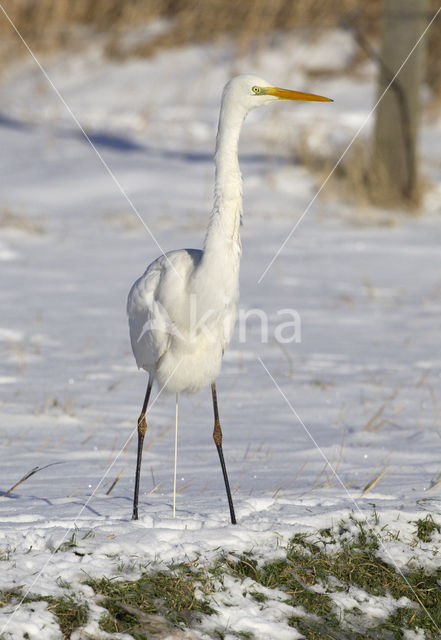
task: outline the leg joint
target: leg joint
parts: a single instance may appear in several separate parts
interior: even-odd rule
[[[145,417],[145,414],[141,414],[138,420],[138,435],[144,437],[147,429],[147,425]]]
[[[219,420],[217,419],[216,418],[213,434],[213,438],[217,447],[222,445],[222,432]]]

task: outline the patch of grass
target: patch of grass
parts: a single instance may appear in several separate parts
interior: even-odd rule
[[[363,632],[363,634],[355,633],[351,631],[347,633],[341,630],[336,629],[332,629],[325,625],[321,621],[308,618],[294,617],[288,621],[291,627],[292,626],[302,633],[306,640],[386,640],[386,636],[381,635],[365,635],[369,632]]]
[[[56,548],[55,553],[69,551],[74,549],[77,547],[76,536],[76,532],[73,532],[70,537],[69,539],[65,540]]]
[[[101,619],[101,627],[107,632],[129,632],[137,629],[142,622],[142,629],[148,627],[149,619],[152,624],[157,624],[157,616],[161,616],[173,626],[186,626],[199,618],[198,613],[210,614],[215,612],[209,605],[205,597],[215,589],[207,573],[189,564],[181,564],[171,568],[170,571],[159,571],[155,573],[144,573],[137,581],[100,579],[91,579],[87,583],[98,594],[105,597],[99,603],[110,612]],[[135,630],[135,638],[147,637]]]
[[[286,559],[282,559],[259,566],[257,560],[243,555],[236,561],[227,561],[230,573],[237,577],[243,578],[248,577],[265,587],[271,589],[281,589],[287,593],[286,602],[293,606],[303,606],[306,612],[324,617],[331,626],[338,627],[338,621],[333,612],[333,604],[331,598],[325,594],[314,591],[310,586],[316,582],[309,576],[309,568],[304,562],[302,567],[298,561],[299,557],[293,544],[288,550]],[[312,546],[303,539],[301,544],[305,543],[305,547]],[[304,555],[309,555],[306,550]]]
[[[74,630],[87,623],[89,607],[87,603],[78,601],[73,594],[61,597],[38,595],[29,595],[24,598],[18,589],[0,592],[0,608],[10,603],[18,603],[47,602],[47,609],[57,617],[63,640],[69,639]]]
[[[53,597],[49,598],[42,598],[49,602],[48,610],[52,612],[58,619],[59,625],[63,635],[63,639],[69,639],[75,629],[87,623],[89,609],[87,603],[77,601],[73,595],[57,598]]]
[[[0,551],[0,561],[9,561],[14,553],[16,549],[9,546],[2,549]]]
[[[416,527],[416,536],[423,542],[430,542],[432,538],[433,532],[441,533],[441,525],[435,522],[432,516],[429,513],[424,519],[420,519],[415,521]]]
[[[19,598],[19,594],[18,591],[14,590],[6,590],[0,592],[0,607],[3,607],[7,605],[11,600]]]
[[[147,570],[136,580],[103,577],[98,579],[91,578],[86,582],[96,593],[95,599],[105,610],[100,622],[100,628],[109,634],[124,633],[137,640],[174,635],[172,630],[193,628],[203,622],[203,617],[216,614],[214,607],[220,592],[223,607],[241,607],[241,597],[249,597],[265,617],[272,609],[272,605],[282,602],[294,608],[286,613],[285,623],[302,633],[307,640],[404,640],[406,631],[412,631],[426,640],[434,640],[440,637],[441,619],[441,601],[439,594],[441,579],[441,568],[429,569],[417,563],[410,547],[409,562],[401,572],[388,558],[384,545],[400,538],[398,534],[381,525],[379,516],[375,510],[369,524],[354,517],[310,535],[299,533],[292,538],[282,554],[269,561],[253,552],[222,556],[208,568],[196,563],[182,563],[159,571]],[[61,598],[38,596],[27,597],[23,602],[46,601],[49,610],[58,618],[64,639],[88,620],[88,606],[72,594]],[[420,550],[427,550],[427,544],[441,527],[430,515],[415,522],[417,540],[411,539],[411,546],[420,545]],[[22,598],[18,590],[8,590],[0,593],[0,607],[13,604]],[[209,622],[212,637],[223,638],[226,634],[224,627],[216,628],[216,617]],[[236,638],[254,638],[253,629],[229,630]],[[368,598],[379,612],[376,617],[364,606]],[[244,588],[229,591],[230,578]],[[75,553],[75,544],[65,550]]]
[[[336,532],[328,529],[319,532],[321,539],[315,540],[302,534],[294,536],[287,548],[286,558],[260,565],[256,559],[248,555],[242,555],[236,560],[227,561],[229,572],[240,578],[247,577],[268,588],[284,590],[287,595],[286,603],[295,607],[302,606],[307,615],[303,617],[297,616],[290,619],[289,623],[305,635],[308,640],[340,639],[365,640],[369,638],[394,639],[403,638],[404,629],[424,630],[426,638],[438,638],[441,625],[441,600],[439,596],[441,569],[431,572],[421,566],[402,573],[378,556],[382,545],[380,539],[361,522],[352,518],[349,523],[341,523]],[[346,612],[338,609],[330,594],[336,591],[347,591],[354,586],[373,596],[380,597],[392,596],[396,601],[406,597],[409,601],[405,606],[397,604],[396,610],[383,621],[360,633],[350,621],[354,611]],[[426,517],[424,525],[420,524],[420,535],[427,536],[439,528]],[[339,542],[336,549],[328,551],[326,545],[335,543],[336,538]]]
[[[266,601],[267,600],[267,596],[261,592],[259,591],[252,591],[251,590],[250,595],[257,602],[262,603]]]

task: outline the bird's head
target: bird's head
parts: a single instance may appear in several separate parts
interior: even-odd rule
[[[251,74],[243,74],[235,77],[230,80],[225,87],[224,92],[224,99],[230,100],[237,105],[241,105],[246,112],[263,105],[279,100],[315,101],[330,102],[334,101],[329,98],[318,95],[285,89],[273,86],[263,79]]]

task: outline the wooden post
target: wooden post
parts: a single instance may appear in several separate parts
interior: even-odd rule
[[[424,78],[424,36],[377,107],[372,158],[371,176],[372,198],[376,204],[388,206],[417,206],[419,199],[419,189],[417,151],[418,126],[420,106],[420,88]],[[381,95],[396,73],[426,27],[429,15],[429,0],[383,0],[383,10],[379,78],[379,96]]]

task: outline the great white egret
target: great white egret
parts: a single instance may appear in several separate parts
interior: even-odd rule
[[[330,101],[330,98],[275,87],[259,77],[249,74],[236,76],[227,83],[223,91],[216,142],[214,203],[206,233],[203,250],[181,249],[163,254],[150,264],[145,272],[133,285],[129,293],[127,307],[132,348],[138,367],[146,370],[149,375],[146,394],[138,422],[138,446],[132,519],[138,519],[138,499],[143,442],[147,428],[146,413],[153,383],[157,383],[160,389],[170,392],[196,392],[211,384],[214,413],[214,427],[213,436],[220,460],[232,523],[237,523],[222,448],[222,434],[219,417],[215,381],[220,371],[223,353],[232,336],[239,297],[239,269],[241,250],[239,229],[242,213],[242,183],[238,160],[238,144],[241,127],[248,112],[255,108],[280,100]],[[175,480],[176,476],[176,442],[175,438]]]

